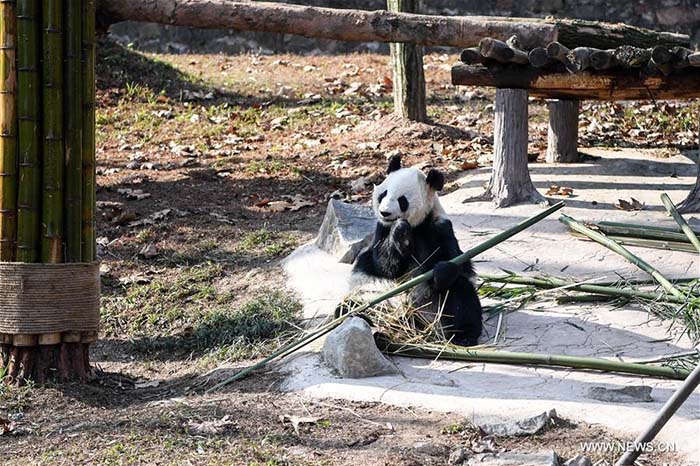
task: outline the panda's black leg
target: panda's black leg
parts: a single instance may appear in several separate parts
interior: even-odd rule
[[[471,282],[464,277],[460,277],[452,287],[448,290],[443,311],[443,314],[449,316],[446,323],[450,326],[450,332],[453,336],[453,343],[463,346],[473,346],[477,344],[482,331],[482,310],[477,292]]]

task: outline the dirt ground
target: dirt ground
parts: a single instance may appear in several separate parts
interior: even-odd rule
[[[103,39],[98,46],[98,231],[103,281],[102,334],[90,355],[97,368],[95,381],[82,386],[16,388],[0,384],[0,435],[0,452],[5,464],[233,464],[260,465],[329,464],[446,465],[452,450],[463,445],[473,451],[553,449],[564,456],[577,454],[580,441],[628,438],[629,434],[607,433],[598,426],[561,424],[542,436],[520,441],[484,439],[459,416],[369,404],[307,400],[277,391],[278,377],[264,373],[232,384],[220,392],[202,396],[202,390],[231,373],[217,366],[245,367],[292,334],[299,324],[299,302],[285,291],[278,262],[285,254],[315,235],[330,196],[359,202],[369,199],[372,183],[381,177],[388,154],[402,153],[407,163],[441,168],[452,182],[466,170],[490,164],[493,92],[451,86],[449,71],[455,56],[427,55],[425,65],[431,123],[403,126],[391,116],[391,79],[387,56],[364,54],[339,56],[251,55],[144,55]],[[582,145],[657,147],[659,156],[692,146],[697,103],[583,105],[581,124]],[[546,144],[546,105],[534,101],[530,108],[530,159],[542,160]],[[659,456],[644,464],[663,464]]]

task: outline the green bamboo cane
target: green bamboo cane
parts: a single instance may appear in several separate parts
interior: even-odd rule
[[[644,227],[621,226],[607,225],[602,223],[592,224],[594,228],[609,236],[618,236],[631,237],[643,239],[679,242],[685,243],[689,242],[686,236],[682,233],[656,229],[657,228],[651,229]]]
[[[689,372],[685,370],[634,363],[628,363],[597,358],[501,351],[483,350],[456,347],[452,345],[442,346],[431,346],[386,342],[383,350],[390,355],[434,359],[504,364],[564,367],[579,369],[587,369],[683,380],[688,376]]]
[[[16,60],[16,0],[0,0],[0,261],[14,261],[15,255],[17,208],[17,165],[18,161],[17,142],[18,125],[17,120],[17,83]]]
[[[603,234],[590,229],[578,221],[564,214],[562,214],[559,220],[573,230],[585,235],[586,236],[611,250],[619,254],[627,260],[647,273],[655,279],[666,291],[680,299],[685,299],[684,295],[669,282],[662,274],[649,264],[626,249],[621,245],[610,239]]]
[[[694,232],[682,216],[676,209],[673,203],[666,193],[662,193],[661,198],[662,202],[669,213],[674,219],[683,233],[685,234],[698,253],[700,253],[700,241]]]
[[[660,296],[655,293],[626,288],[617,288],[601,284],[576,284],[570,281],[552,277],[533,277],[510,275],[496,275],[481,273],[478,277],[486,282],[504,283],[524,285],[545,288],[557,288],[571,285],[567,290],[631,299],[643,299],[666,302],[677,303],[685,303],[687,298],[673,295],[666,295]]]
[[[83,0],[82,56],[83,68],[82,74],[83,92],[82,103],[83,107],[82,116],[83,120],[82,139],[82,231],[81,236],[82,249],[81,253],[83,261],[88,262],[96,259],[96,220],[95,216],[96,196],[96,177],[95,108],[95,11],[96,5],[95,0]]]
[[[58,263],[63,261],[64,211],[64,155],[63,112],[63,7],[62,0],[43,0],[43,125],[44,144],[43,149],[42,185],[43,192],[42,207],[42,228],[41,257],[43,263]]]
[[[292,353],[316,340],[332,330],[349,317],[361,313],[371,307],[406,291],[419,284],[429,280],[434,276],[432,270],[403,283],[395,288],[377,296],[361,306],[327,324],[305,336],[291,343],[281,347],[261,361],[246,368],[207,390],[205,393],[211,393],[232,382],[242,378],[255,370],[263,367],[272,360]],[[564,207],[564,202],[559,202],[539,214],[523,221],[508,230],[502,232],[449,261],[460,266],[475,256],[506,240]]]
[[[682,242],[663,240],[649,239],[631,236],[620,236],[608,234],[605,235],[610,239],[620,244],[625,245],[650,248],[672,251],[687,252],[696,252],[696,249],[688,242],[685,236],[683,238],[686,242]],[[588,237],[574,232],[573,236],[581,237],[585,239],[589,239]]]
[[[639,229],[653,231],[671,232],[680,233],[680,231],[678,228],[664,227],[652,225],[631,224],[627,223],[616,222],[606,221],[602,221],[597,224],[599,226],[606,226]],[[694,230],[696,234],[700,234],[700,230]]]
[[[65,135],[64,153],[65,157],[65,226],[66,262],[81,262],[82,214],[82,158],[83,130],[82,105],[83,91],[82,87],[83,73],[81,57],[82,49],[82,0],[65,0],[65,64],[64,75],[65,103],[64,107]]]
[[[18,0],[18,106],[19,128],[19,174],[16,260],[22,262],[37,262],[39,258],[40,244],[41,150],[40,122],[41,116],[40,93],[40,68],[41,64],[40,49],[41,26],[40,7],[40,0]]]

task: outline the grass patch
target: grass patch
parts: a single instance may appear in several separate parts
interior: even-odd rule
[[[180,271],[175,277],[159,278],[148,284],[131,286],[125,296],[105,297],[102,312],[103,329],[108,336],[129,337],[136,351],[164,351],[179,356],[185,353],[207,353],[214,359],[239,359],[256,356],[292,332],[302,307],[296,298],[283,291],[264,289],[244,304],[235,306],[235,297],[231,292],[218,290],[217,281],[225,275],[220,265],[205,264]]]
[[[246,233],[238,245],[238,250],[245,253],[275,257],[283,254],[289,251],[298,245],[298,241],[292,234],[275,232],[263,228]]]

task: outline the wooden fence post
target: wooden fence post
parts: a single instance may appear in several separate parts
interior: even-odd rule
[[[497,207],[504,207],[523,202],[543,203],[545,199],[535,188],[531,180],[528,169],[528,94],[526,90],[518,89],[500,89],[496,89],[494,129],[494,153],[493,170],[489,186],[490,193]]]
[[[579,161],[578,150],[577,152],[578,132],[579,100],[553,100],[548,103],[549,113],[548,143],[546,155],[546,161],[549,163],[555,162],[564,163],[574,163]]]
[[[424,71],[423,66],[423,47],[406,43],[390,43],[393,78],[394,113],[403,119],[421,122],[427,121]],[[387,0],[388,10],[394,12],[419,13],[419,6],[420,0]]]

